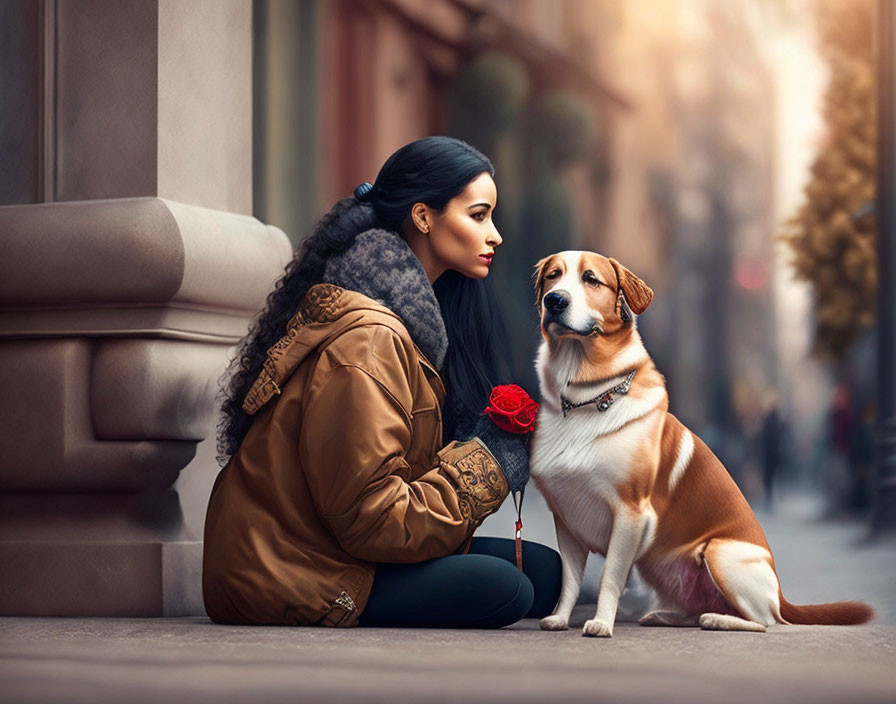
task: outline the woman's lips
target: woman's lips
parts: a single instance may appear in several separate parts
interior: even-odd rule
[[[490,264],[494,255],[489,254],[491,255],[479,255],[479,258],[483,261],[489,264]]]

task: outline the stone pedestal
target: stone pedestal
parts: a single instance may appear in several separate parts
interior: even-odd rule
[[[194,501],[187,522],[175,482],[188,464],[199,495],[209,487],[218,468],[214,460],[215,398],[230,354],[291,254],[284,233],[248,217],[151,198],[0,207],[0,229],[4,234],[4,254],[0,268],[0,403],[7,430],[0,438],[0,563],[7,565],[0,590],[0,613],[39,615],[171,615],[202,612],[199,583],[202,500]],[[195,463],[197,444],[206,439],[210,452]]]
[[[231,354],[292,254],[285,234],[252,218],[252,0],[11,0],[0,4],[0,75],[10,78],[0,83],[0,238],[0,409],[5,431],[0,438],[0,615],[202,615],[200,588],[201,540],[206,498],[218,469],[215,459],[216,394]]]

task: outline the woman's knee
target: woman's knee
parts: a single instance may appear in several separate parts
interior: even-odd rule
[[[465,555],[463,559],[463,570],[470,581],[476,585],[477,598],[470,600],[467,605],[467,617],[470,627],[497,628],[511,624],[525,617],[531,608],[535,598],[535,590],[530,579],[513,565],[500,558],[488,555]]]
[[[482,615],[478,627],[489,628],[498,628],[512,624],[526,617],[532,607],[535,600],[536,592],[531,580],[522,572],[499,558],[490,558],[497,562],[492,578],[493,600],[493,607],[491,611]]]
[[[522,565],[525,573],[533,585],[534,589],[534,599],[530,611],[526,613],[525,618],[540,618],[551,613],[559,597],[562,581],[562,563],[559,552],[550,547],[539,543],[528,541],[523,541],[522,550]]]
[[[533,605],[523,618],[540,618],[551,613],[558,600],[562,582],[562,562],[558,551],[543,544],[523,540],[522,545],[522,562],[523,570],[534,587]],[[515,567],[516,562],[515,551],[515,541],[508,538],[485,536],[475,536],[471,542],[470,553],[480,556],[492,556],[503,559]]]
[[[558,600],[562,583],[562,563],[559,553],[552,548],[536,543],[531,543],[529,553],[524,548],[523,557],[523,565],[526,572],[535,587],[535,597],[532,609],[527,613],[526,618],[541,618],[551,613]]]
[[[562,568],[562,564],[559,552],[552,548],[539,543],[528,541],[523,541],[523,565],[525,570],[528,558],[528,564],[541,573],[550,574],[560,574]]]

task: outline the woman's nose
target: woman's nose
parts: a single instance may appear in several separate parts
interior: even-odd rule
[[[499,245],[504,241],[496,227],[493,224],[492,229],[492,233],[487,241],[493,246],[497,246]]]

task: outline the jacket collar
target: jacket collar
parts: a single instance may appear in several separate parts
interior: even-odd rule
[[[407,335],[407,329],[397,314],[364,294],[327,283],[310,286],[296,312],[287,324],[285,334],[269,349],[261,371],[244,397],[242,409],[252,416],[273,397],[281,393],[281,388],[300,364],[319,347],[355,326],[369,324],[375,320]],[[445,395],[445,389],[437,370],[419,347],[415,345],[428,377],[441,402]]]
[[[358,234],[349,249],[328,258],[322,281],[362,293],[395,313],[404,324],[414,342],[439,371],[443,368],[448,344],[447,334],[438,301],[421,262],[398,233],[385,229],[375,228]]]

